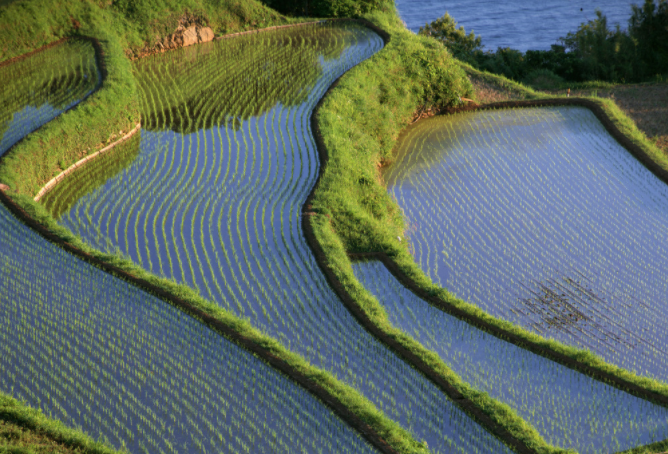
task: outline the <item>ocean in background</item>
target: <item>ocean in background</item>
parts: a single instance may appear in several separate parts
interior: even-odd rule
[[[536,50],[547,50],[561,37],[565,37],[567,33],[576,31],[581,23],[595,19],[597,7],[607,16],[609,27],[613,28],[617,23],[625,30],[632,12],[631,3],[642,5],[644,0],[557,0],[529,2],[522,0],[396,0],[396,4],[401,17],[410,29],[417,33],[419,27],[440,17],[447,11],[461,27],[463,25],[468,34],[473,29],[477,36],[481,34],[484,50],[495,50],[499,47],[508,47],[524,51],[531,49]]]

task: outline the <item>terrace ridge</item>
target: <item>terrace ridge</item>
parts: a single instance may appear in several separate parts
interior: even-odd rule
[[[106,64],[103,58],[105,54],[99,41],[94,37],[82,35],[77,35],[73,36],[67,36],[27,53],[19,55],[10,59],[0,62],[0,68],[4,67],[23,60],[32,56],[38,54],[65,42],[75,39],[79,39],[89,41],[93,46],[95,53],[95,58],[97,67],[100,73],[100,79],[94,89],[74,105],[63,111],[59,116],[76,108],[93,94],[99,90],[106,79],[108,75]],[[19,140],[8,150],[4,154],[0,154],[0,166],[5,158],[9,156],[12,151],[17,147],[17,145],[24,141],[28,135]]]
[[[461,308],[431,293],[416,282],[388,255],[382,251],[347,254],[351,259],[366,260],[373,259],[381,261],[387,268],[403,285],[417,296],[443,311],[460,319],[501,339],[568,367],[637,397],[668,407],[668,390],[653,390],[611,372],[576,359],[548,346],[543,343],[491,323],[489,319]],[[589,109],[619,143],[661,180],[668,185],[668,172],[655,161],[640,147],[631,141],[613,122],[601,106],[594,101],[582,98],[549,98],[545,99],[518,101],[507,101],[478,105],[472,105],[442,109],[437,115],[443,115],[492,109],[561,106],[579,106]],[[310,222],[305,215],[303,221],[305,234],[319,264],[336,292],[366,327],[371,327],[372,332],[397,351],[418,369],[435,381],[437,375],[426,363],[375,326],[347,290],[329,266],[323,250],[315,236]],[[327,152],[314,114],[313,120],[316,133],[316,142],[321,160],[327,163]],[[304,207],[311,201],[311,196]],[[306,207],[302,212],[306,215]],[[322,175],[324,165],[320,171]]]
[[[59,237],[48,228],[36,220],[10,197],[6,194],[5,189],[0,187],[0,201],[21,221],[45,239],[57,245],[69,253],[93,265],[146,291],[179,308],[194,318],[223,335],[228,339],[246,350],[255,354],[272,367],[281,372],[312,394],[332,410],[344,421],[358,432],[380,452],[386,454],[398,454],[399,452],[385,441],[372,426],[366,423],[335,396],[318,383],[311,379],[283,358],[274,354],[251,338],[244,335],[221,320],[164,289],[119,267],[103,261]]]
[[[302,207],[301,214],[302,228],[307,242],[320,268],[330,285],[344,305],[365,329],[391,349],[407,362],[418,370],[448,396],[457,406],[500,440],[519,454],[534,454],[540,451],[534,447],[528,445],[514,435],[503,425],[499,423],[483,412],[479,406],[459,391],[455,386],[440,375],[426,362],[376,325],[348,291],[329,265],[327,256],[317,238],[312,224],[309,218],[318,215],[311,210],[312,202],[329,159],[329,155],[318,120],[318,113],[329,93],[337,87],[345,73],[333,82],[317,104],[311,114],[310,121],[318,155],[320,162],[317,179]],[[390,40],[390,34],[368,21],[363,19],[357,21],[368,27],[380,35],[386,46]]]
[[[84,165],[89,161],[113,149],[118,145],[126,141],[139,131],[141,127],[141,123],[137,123],[135,127],[129,132],[119,139],[103,148],[102,149],[87,156],[76,162],[49,181],[42,187],[34,198],[34,201],[37,202],[70,174],[76,171],[80,167]]]
[[[243,334],[231,325],[171,292],[114,264],[109,263],[62,238],[46,225],[42,223],[25,210],[23,201],[16,200],[11,196],[12,188],[0,182],[0,202],[23,223],[48,241],[60,247],[72,255],[136,286],[175,306],[244,349],[256,355],[269,365],[283,374],[313,395],[329,408],[348,425],[363,436],[366,440],[380,452],[386,454],[397,454],[401,452],[387,442],[374,427],[368,424],[333,393],[293,365],[285,358],[275,354],[256,339]],[[138,122],[134,129],[117,141],[77,162],[44,185],[32,201],[37,201],[53,187],[90,160],[108,151],[128,139],[142,128]],[[389,34],[365,19],[355,19],[341,18],[271,27],[226,35],[216,38],[217,40],[275,29],[297,27],[329,22],[356,22],[378,33],[384,40],[389,39]],[[102,58],[104,54],[98,40],[92,37],[76,36],[78,38],[89,40],[94,46],[99,70],[101,75],[100,87],[106,78],[107,72]],[[55,46],[72,38],[66,37],[30,52],[0,63],[0,67],[16,62]]]
[[[374,252],[347,254],[354,259],[373,259],[381,261],[395,278],[418,297],[449,314],[454,316],[501,339],[540,355],[640,398],[668,407],[668,393],[652,390],[610,372],[583,362],[540,343],[494,324],[484,318],[458,307],[435,295],[431,294],[408,275],[392,258],[382,251]],[[536,100],[506,101],[479,105],[468,105],[460,107],[442,109],[438,115],[447,115],[465,112],[511,108],[577,106],[587,108],[592,112],[614,139],[642,164],[664,183],[668,184],[668,170],[662,167],[638,145],[634,143],[618,128],[600,105],[593,100],[581,98],[549,98]]]

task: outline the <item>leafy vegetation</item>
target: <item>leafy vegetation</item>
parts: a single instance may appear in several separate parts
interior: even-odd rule
[[[456,28],[456,22],[448,14],[420,29],[420,33],[438,39],[459,58],[481,69],[506,76],[517,81],[523,81],[541,89],[556,89],[568,83],[591,81],[634,82],[665,78],[668,73],[668,0],[645,0],[642,6],[632,5],[632,12],[626,31],[618,26],[613,31],[609,27],[604,12],[599,10],[595,19],[580,25],[577,31],[569,33],[548,51],[530,50],[525,53],[509,48],[499,48],[493,52],[483,52],[481,39],[472,33],[467,35],[462,27]]]
[[[96,438],[104,437],[114,446],[134,452],[189,452],[212,449],[230,452],[275,452],[306,448],[328,452],[376,452],[363,438],[305,390],[223,336],[172,306],[126,282],[76,258],[29,230],[9,213],[5,207],[0,207],[3,247],[0,253],[0,304],[4,309],[0,318],[0,366],[3,371],[0,387],[70,426],[79,427]],[[352,390],[333,383],[336,393],[364,413],[371,407]],[[286,358],[310,375],[323,374],[295,355],[289,355],[273,341],[274,355]],[[272,341],[249,328],[238,327],[263,344]],[[371,406],[372,412],[365,415],[381,422],[383,418]],[[222,314],[228,324],[241,322],[228,314]],[[327,383],[325,374],[319,381]]]
[[[197,288],[211,300],[248,319],[312,362],[334,371],[332,376],[309,368],[312,375],[339,395],[351,397],[347,404],[378,425],[380,432],[406,453],[423,450],[404,429],[425,440],[433,451],[452,449],[470,452],[507,449],[448,400],[439,390],[363,331],[340,305],[315,267],[312,255],[304,244],[296,215],[315,178],[317,159],[307,124],[309,112],[319,96],[338,75],[377,50],[379,40],[351,30],[313,33],[313,28],[238,39],[227,48],[211,44],[169,55],[172,59],[156,57],[138,62],[132,74],[125,58],[146,47],[186,19],[214,27],[217,33],[292,21],[254,3],[161,0],[157,2],[74,2],[37,26],[37,35],[18,33],[12,40],[27,48],[61,34],[87,33],[103,38],[100,62],[112,67],[92,111],[90,124],[75,108],[12,150],[0,173],[0,181],[9,182],[17,201],[65,239],[107,262],[117,263],[237,326],[239,320],[204,300],[191,290],[157,278],[121,259],[98,253],[52,223],[52,219],[28,200],[31,192],[69,162],[113,138],[121,123],[103,122],[102,109],[111,106],[112,119],[122,112],[125,129],[141,116],[147,122],[139,153],[132,142],[124,162],[138,156],[130,168],[118,161],[116,176],[107,180],[95,165],[46,198],[50,208],[101,250],[126,253],[145,268]],[[462,382],[437,356],[388,323],[382,308],[356,280],[345,251],[385,250],[414,272],[415,265],[406,253],[401,215],[380,184],[377,164],[386,165],[393,159],[391,151],[400,130],[418,114],[459,105],[474,92],[463,71],[475,71],[455,62],[444,48],[426,37],[414,37],[402,28],[390,3],[342,1],[310,4],[317,9],[290,13],[333,15],[364,15],[393,34],[390,46],[344,78],[319,112],[326,142],[335,149],[308,215],[344,284],[384,330],[415,351],[481,409],[533,450],[548,452],[553,450],[516,412]],[[242,328],[304,369],[307,362],[246,326]],[[76,142],[76,153],[68,155],[75,142],[58,142],[77,126],[93,127],[94,134]],[[52,149],[52,154],[39,155],[24,178],[15,178],[21,162],[42,148]],[[156,419],[150,412],[142,437],[154,448],[163,441],[154,437]],[[257,431],[251,422],[238,445],[229,449],[246,449],[257,441]],[[357,388],[402,426],[384,418],[368,401],[340,384],[339,379]],[[23,21],[31,8],[37,8],[40,17],[50,10],[46,2],[32,1],[16,17]],[[336,320],[331,330],[318,323],[322,320]],[[420,390],[397,399],[397,390]],[[123,423],[109,420],[112,435]],[[422,282],[437,294],[439,290],[418,274]],[[219,247],[206,238],[219,236]],[[395,376],[381,376],[390,369]]]
[[[206,298],[241,316],[345,382],[361,390],[364,395],[438,453],[450,446],[467,451],[503,450],[501,443],[474,423],[424,377],[405,364],[366,331],[342,307],[316,267],[299,228],[301,220],[296,216],[318,173],[308,119],[312,108],[328,87],[342,72],[381,49],[381,38],[358,24],[337,22],[242,36],[205,46],[184,49],[175,54],[155,56],[136,63],[136,76],[142,91],[142,117],[147,119],[138,159],[122,173],[82,199],[59,222],[99,250],[120,251],[151,271],[198,289]],[[159,83],[168,73],[173,79],[167,96]]]
[[[11,454],[66,454],[75,453],[98,454],[113,454],[118,452],[107,444],[96,442],[79,430],[66,427],[62,422],[48,418],[40,411],[32,408],[10,396],[0,394],[0,452]]]
[[[0,155],[4,154],[7,150],[22,138],[78,103],[92,92],[101,82],[95,59],[95,51],[92,44],[87,41],[70,40],[59,44],[49,50],[11,64],[0,67],[0,80],[5,81],[0,88],[0,99],[3,99],[4,107],[0,115]]]

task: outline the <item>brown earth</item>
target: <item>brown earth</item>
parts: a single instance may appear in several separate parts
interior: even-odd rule
[[[647,136],[653,142],[664,151],[668,152],[668,83],[658,83],[654,84],[620,85],[606,89],[593,89],[571,90],[571,96],[595,96],[612,99],[636,124]],[[566,90],[551,92],[557,94],[566,94]]]
[[[214,31],[204,23],[199,17],[186,14],[180,18],[176,29],[173,33],[163,37],[157,37],[155,42],[152,46],[148,45],[129,56],[133,59],[140,58],[153,54],[201,43],[212,41],[214,38]]]

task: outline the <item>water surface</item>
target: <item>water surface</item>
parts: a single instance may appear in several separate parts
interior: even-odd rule
[[[389,190],[403,210],[409,227],[407,233],[416,261],[435,282],[492,314],[518,324],[544,336],[593,351],[614,364],[668,382],[668,321],[665,316],[668,311],[668,188],[615,141],[588,109],[576,107],[562,107],[485,111],[437,117],[419,122],[401,137],[395,163],[384,172]]]
[[[522,51],[531,50],[548,50],[560,37],[564,37],[570,32],[575,32],[580,24],[596,18],[595,9],[601,9],[608,19],[609,29],[618,24],[626,30],[631,13],[631,3],[642,5],[643,1],[615,0],[555,0],[547,2],[529,2],[517,0],[500,1],[488,0],[395,0],[400,15],[409,29],[416,32],[424,25],[444,15],[446,11],[453,17],[459,26],[463,26],[468,34],[472,30],[481,37],[486,50],[494,51],[499,47],[508,47]]]

